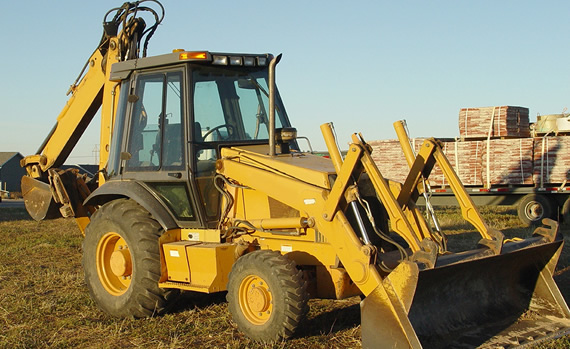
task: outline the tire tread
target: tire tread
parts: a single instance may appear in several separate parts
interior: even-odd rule
[[[148,317],[165,312],[172,303],[179,291],[159,288],[158,284],[161,274],[161,266],[158,239],[162,232],[162,228],[158,222],[152,218],[151,214],[133,200],[127,199],[118,199],[105,204],[92,215],[90,224],[86,227],[86,237],[83,244],[84,255],[83,260],[83,265],[85,272],[85,281],[92,297],[101,309],[114,316],[134,318]],[[123,230],[133,257],[138,256],[133,262],[136,266],[136,273],[130,286],[131,290],[121,296],[112,296],[104,290],[98,279],[95,262],[94,252],[98,241],[99,235],[106,233],[100,230],[106,226],[110,222]],[[122,296],[129,297],[118,301]]]
[[[229,278],[227,299],[230,304],[230,311],[234,320],[238,323],[238,327],[250,337],[255,340],[270,342],[284,340],[293,336],[296,330],[304,319],[308,311],[308,301],[307,282],[303,277],[303,272],[297,269],[295,262],[282,255],[279,251],[265,250],[258,250],[241,257],[234,265],[230,274]],[[240,309],[239,305],[235,303],[237,299],[237,287],[234,287],[232,280],[249,269],[259,267],[260,265],[263,270],[268,270],[271,274],[276,275],[280,289],[283,290],[284,298],[284,313],[281,322],[275,323],[264,331],[260,331],[256,326],[249,323],[243,323],[240,314],[236,314]]]

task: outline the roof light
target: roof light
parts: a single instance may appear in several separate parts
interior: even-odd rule
[[[228,57],[226,56],[220,56],[214,55],[212,64],[219,65],[228,65]]]
[[[242,57],[238,57],[232,56],[234,57],[230,57],[230,65],[243,65],[243,61]]]
[[[255,64],[255,57],[244,57],[244,65],[247,66],[254,66]]]
[[[206,52],[183,52],[179,53],[179,59],[182,60],[189,60],[200,59],[204,59],[204,60],[208,58]]]
[[[266,66],[267,64],[267,57],[257,57],[258,65],[261,66]]]

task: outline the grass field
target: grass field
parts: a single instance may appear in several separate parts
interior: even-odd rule
[[[61,219],[41,222],[32,221],[23,209],[0,208],[0,348],[253,348],[360,348],[360,325],[359,297],[341,301],[312,300],[307,321],[295,338],[289,341],[270,345],[253,342],[239,332],[229,318],[224,294],[206,296],[192,293],[185,293],[172,313],[163,316],[137,320],[113,318],[102,313],[90,299],[83,281],[83,273],[81,265],[82,237],[74,221]],[[453,233],[450,245],[452,249],[474,241],[473,229],[461,217],[455,209],[441,210],[441,223],[447,233]],[[508,210],[483,208],[483,215],[492,226],[502,230],[507,236],[531,234],[531,229],[522,227],[513,212]],[[560,288],[567,299],[570,295],[570,251],[564,249],[555,277]],[[563,338],[558,340],[541,344],[536,348],[570,348],[570,339]],[[569,228],[563,228],[563,234],[570,235]]]

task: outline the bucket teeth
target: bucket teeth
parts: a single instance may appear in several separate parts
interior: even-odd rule
[[[558,222],[548,218],[544,218],[541,223],[547,227],[539,227],[534,230],[533,235],[539,235],[544,237],[548,239],[549,242],[554,242],[558,234],[559,229],[559,225]]]
[[[495,229],[489,228],[487,232],[491,237],[491,239],[483,238],[477,243],[481,246],[486,247],[493,251],[497,255],[501,253],[504,240],[504,236],[503,233]]]
[[[550,267],[554,265],[561,250],[563,241],[559,238],[551,243],[541,236],[535,236],[522,241],[507,243],[501,254],[496,254],[490,248],[438,256],[435,267],[422,268],[431,263],[427,243],[420,253],[413,254],[412,261],[402,262],[393,272],[385,276],[381,284],[361,303],[362,330],[362,343],[364,348],[402,347],[409,348],[479,347],[483,348],[516,347],[527,342],[566,333],[570,330],[570,312],[552,277]],[[550,236],[555,235],[557,225],[553,225],[538,231]],[[416,273],[409,265],[415,266]]]
[[[415,252],[412,256],[412,261],[425,265],[425,268],[428,269],[434,268],[437,260],[437,256],[438,248],[437,244],[433,241],[428,239],[424,239],[420,244],[421,249]]]

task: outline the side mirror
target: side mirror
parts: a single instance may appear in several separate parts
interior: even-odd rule
[[[256,84],[250,79],[238,79],[238,87],[242,89],[244,89],[253,90],[257,88]]]
[[[290,127],[285,127],[283,128],[279,128],[275,129],[275,142],[279,145],[281,150],[281,154],[290,154],[290,148],[289,143],[297,139],[297,132],[296,128]]]

